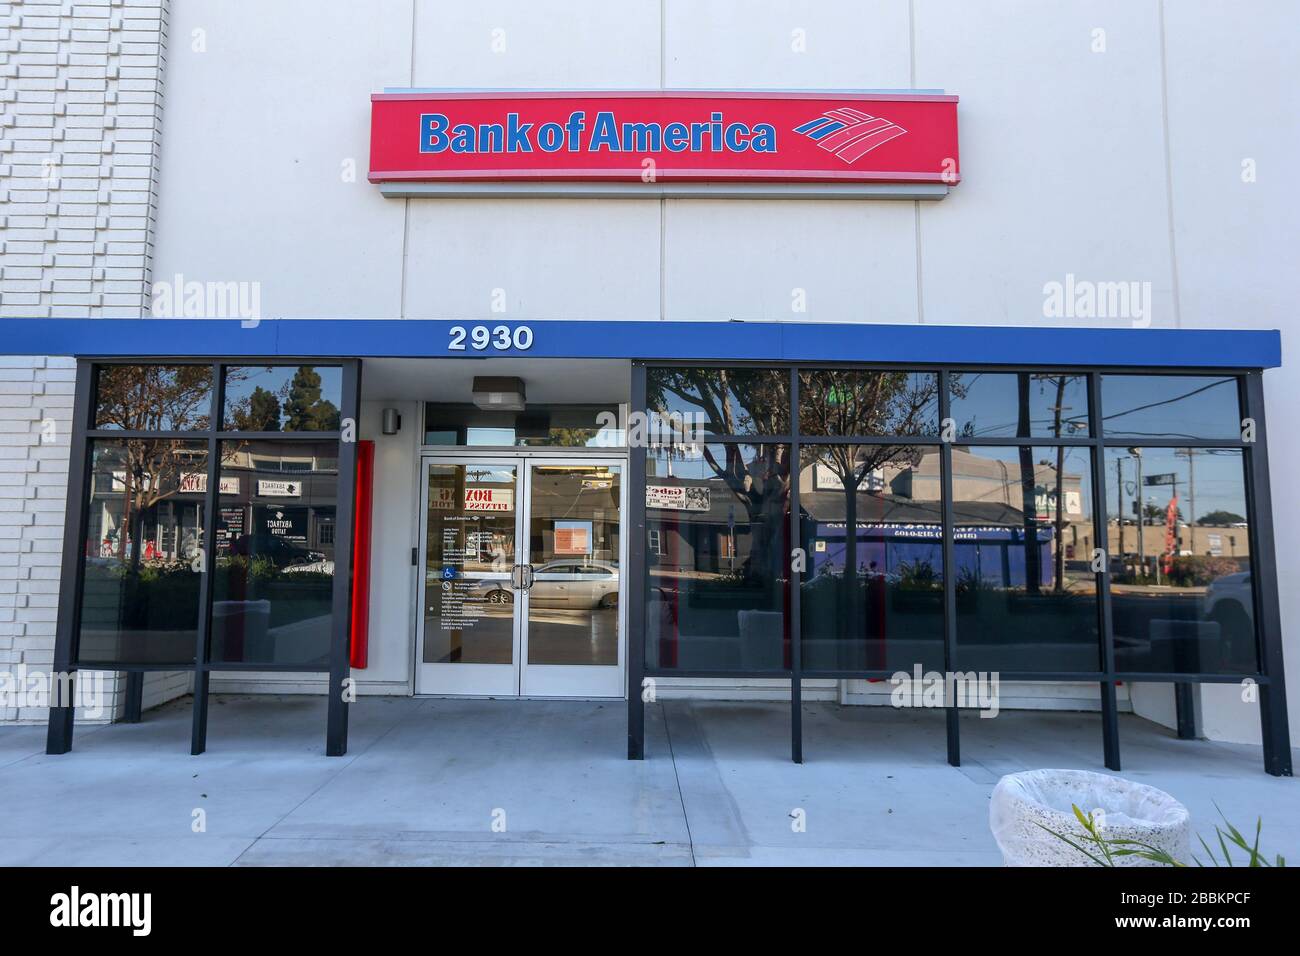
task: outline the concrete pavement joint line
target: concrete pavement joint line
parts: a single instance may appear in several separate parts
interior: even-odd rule
[[[280,847],[268,842],[260,845],[259,851],[240,859],[240,867],[301,865],[305,855],[311,865],[346,865],[361,859],[361,865],[422,866],[572,866],[595,865],[625,866],[666,865],[691,865],[681,844],[631,848],[618,844],[595,844],[576,849],[561,845],[544,843],[523,845],[451,844],[438,846],[418,843],[392,844],[381,841],[366,841],[348,845],[346,859],[341,858],[338,847],[317,845],[309,841],[291,841]]]
[[[674,776],[677,786],[677,790],[687,834],[691,857],[691,866],[697,866],[693,836],[691,832],[690,820],[686,805],[677,764],[676,756],[673,750],[671,730],[669,724],[667,705],[660,707],[664,724],[664,728],[669,750],[669,756],[673,766]]]
[[[552,844],[568,846],[604,846],[608,845],[690,847],[690,843],[660,840],[636,835],[618,834],[583,836],[550,834],[534,830],[527,835],[495,834],[481,836],[464,832],[450,832],[445,836],[426,836],[411,835],[411,831],[397,831],[389,834],[355,835],[335,835],[265,834],[253,839],[270,841],[329,842],[368,842],[496,845],[521,845]]]
[[[331,774],[293,806],[271,824],[246,847],[226,866],[236,866],[240,859],[272,830],[330,783],[334,781],[356,761],[394,731],[402,722],[404,718],[399,715],[388,728],[374,738],[371,743],[354,754],[350,752],[335,773]]]
[[[0,769],[4,769],[18,764],[31,759],[31,758],[43,755],[45,751],[38,750],[18,756],[8,762],[0,763]]]
[[[744,815],[729,784],[724,781],[719,760],[708,740],[708,736],[701,724],[700,715],[707,721],[711,714],[734,714],[739,706],[743,713],[747,706],[745,702],[729,701],[718,702],[692,701],[683,704],[684,712],[679,711],[678,733],[674,748],[674,758],[683,768],[683,793],[689,795],[687,802],[688,811],[696,814],[696,824],[692,829],[693,839],[701,833],[701,820],[711,843],[733,846],[757,846],[744,821]],[[727,834],[727,838],[720,838],[710,830],[712,826],[720,826]]]

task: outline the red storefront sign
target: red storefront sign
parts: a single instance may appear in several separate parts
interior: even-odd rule
[[[694,92],[401,92],[372,94],[370,181],[602,181],[901,182],[956,183],[960,178],[955,94]]]

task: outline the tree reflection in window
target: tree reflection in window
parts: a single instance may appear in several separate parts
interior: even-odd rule
[[[897,371],[815,370],[802,372],[800,376],[799,414],[800,431],[806,435],[849,436],[934,436],[938,434],[939,385],[937,373]]]
[[[181,431],[208,429],[211,409],[212,369],[207,365],[106,365],[100,367],[97,374],[95,428],[134,431]]]
[[[182,663],[192,657],[198,617],[199,572],[203,569],[203,505],[207,468],[207,449],[205,440],[135,439],[95,439],[92,443],[92,465],[87,505],[84,580],[81,602],[79,659],[83,660],[155,663]]]
[[[840,436],[934,436],[938,434],[939,382],[937,373],[900,371],[812,370],[800,374],[799,421],[802,434]],[[919,449],[908,445],[862,444],[819,445],[806,463],[828,469],[842,489],[846,529],[858,529],[860,492],[881,493],[886,489],[872,484],[887,472],[910,472],[920,462]],[[838,619],[848,627],[861,620],[863,596],[858,583],[864,572],[858,557],[859,533],[845,534],[844,585],[839,592],[842,609]],[[917,582],[928,581],[941,588],[941,568],[911,568]]]
[[[744,506],[749,525],[777,530],[788,511],[791,474],[789,445],[773,444],[750,446],[713,444],[704,446],[703,457],[717,478],[722,480],[731,495]],[[786,577],[784,555],[778,544],[779,539],[771,530],[766,534],[755,535],[744,567],[748,577],[764,582],[782,580]]]
[[[230,366],[225,371],[225,395],[222,422],[223,430],[266,432],[337,431],[341,425],[337,402],[341,393],[341,372],[338,367],[301,365],[296,367],[284,366]]]
[[[692,414],[700,426],[697,431],[715,435],[782,435],[790,433],[789,398],[789,372],[785,370],[748,368],[652,368],[647,373],[648,409],[663,416]]]

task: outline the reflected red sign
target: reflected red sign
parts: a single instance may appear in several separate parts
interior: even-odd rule
[[[959,179],[956,95],[911,93],[656,92],[400,92],[372,94],[370,181],[594,181],[921,182],[955,184]]]

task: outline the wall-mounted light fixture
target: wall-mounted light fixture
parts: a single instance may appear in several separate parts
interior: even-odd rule
[[[396,408],[389,407],[382,410],[382,433],[385,435],[395,435],[400,431],[401,425],[401,415]]]

